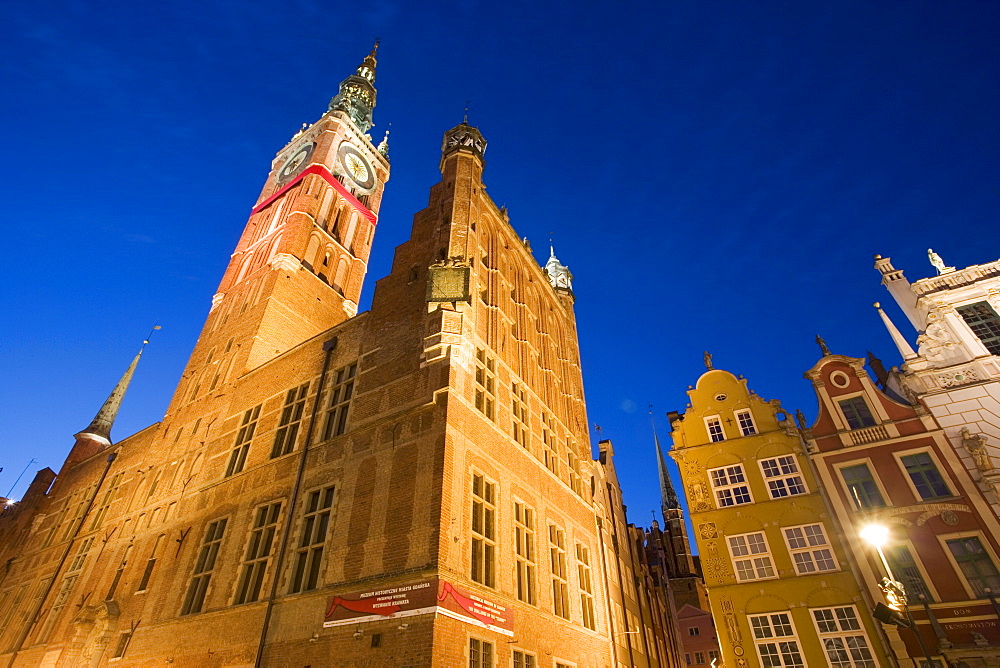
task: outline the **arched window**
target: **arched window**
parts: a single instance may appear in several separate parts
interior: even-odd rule
[[[347,278],[348,267],[348,263],[345,258],[341,258],[338,264],[334,280],[333,286],[340,294],[344,295],[344,289]]]

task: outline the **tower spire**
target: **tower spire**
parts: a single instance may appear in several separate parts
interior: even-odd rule
[[[564,265],[559,261],[554,252],[554,248],[550,243],[550,256],[543,269],[548,278],[551,285],[557,289],[564,289],[572,293],[572,276],[568,267]]]
[[[160,329],[160,325],[154,325],[153,329],[143,342],[138,352],[90,424],[75,436],[79,438],[86,436],[102,442],[106,445],[111,444],[110,435],[111,429],[120,409],[122,401],[125,395],[145,347],[149,343],[149,339],[153,331]]]
[[[330,101],[329,111],[341,111],[347,114],[362,133],[366,133],[373,126],[372,111],[376,103],[376,90],[374,86],[377,62],[376,55],[380,40],[376,39],[372,49],[357,68],[355,74],[348,77],[340,83],[338,94]]]
[[[878,311],[880,316],[892,339],[906,362],[917,358],[918,356],[894,324],[884,312],[881,307],[879,302],[875,302],[873,305]]]
[[[679,509],[680,505],[674,489],[669,477],[669,473],[655,427],[652,408],[650,404],[649,409],[649,415],[653,434],[656,453],[661,495],[661,509],[663,513],[665,522],[668,520],[667,513],[667,509]]]

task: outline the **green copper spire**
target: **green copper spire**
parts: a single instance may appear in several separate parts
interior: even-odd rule
[[[379,44],[377,39],[371,51],[358,67],[355,73],[344,80],[340,84],[338,94],[330,101],[329,110],[334,111],[341,111],[347,114],[362,133],[366,133],[373,126],[372,111],[376,103],[376,90],[374,86],[376,67],[376,55]]]

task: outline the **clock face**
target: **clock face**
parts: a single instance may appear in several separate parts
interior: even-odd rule
[[[345,173],[354,183],[358,187],[364,189],[371,189],[375,184],[375,173],[369,162],[357,149],[350,145],[345,143],[340,146],[338,152],[343,169]]]
[[[280,169],[277,179],[280,184],[286,182],[301,171],[308,163],[315,148],[315,143],[307,143],[294,150],[291,155]]]

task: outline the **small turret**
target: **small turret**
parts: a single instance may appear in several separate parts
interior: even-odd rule
[[[914,293],[909,282],[905,277],[902,270],[898,270],[893,267],[890,258],[884,258],[880,255],[875,255],[875,268],[882,274],[882,284],[886,287],[916,330],[921,331],[924,325],[916,307],[917,297]]]
[[[555,255],[553,247],[550,244],[550,256],[544,267],[544,271],[547,276],[552,287],[558,290],[565,290],[572,294],[572,275],[567,266],[561,264]]]

